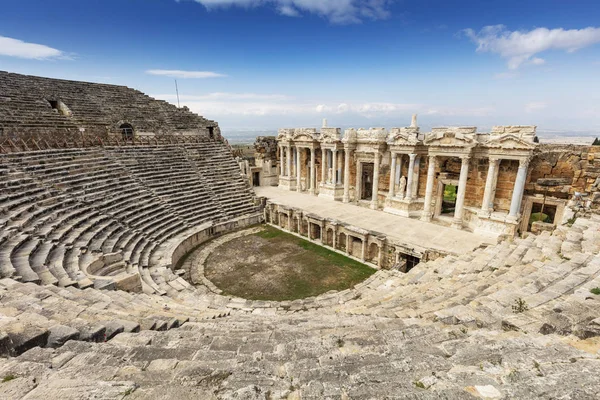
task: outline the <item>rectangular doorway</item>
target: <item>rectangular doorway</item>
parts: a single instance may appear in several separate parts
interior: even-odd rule
[[[441,212],[442,215],[449,214],[454,214],[456,206],[457,190],[457,186],[452,184],[444,184],[443,187],[442,203]]]
[[[372,200],[373,192],[373,181],[374,163],[362,163],[362,184],[360,200]]]

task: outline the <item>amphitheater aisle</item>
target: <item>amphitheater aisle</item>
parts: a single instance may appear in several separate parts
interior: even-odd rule
[[[432,249],[456,255],[468,252],[484,244],[494,244],[497,240],[496,236],[476,234],[468,231],[460,231],[452,228],[373,210],[355,205],[330,200],[273,187],[255,187],[256,196],[263,196],[277,203],[295,208],[327,218],[331,218],[368,230],[384,233],[390,238],[410,246]]]

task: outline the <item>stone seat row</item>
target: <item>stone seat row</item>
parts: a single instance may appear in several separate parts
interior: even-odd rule
[[[223,317],[229,314],[228,309],[207,309],[200,306],[191,306],[163,296],[127,293],[122,291],[102,291],[91,289],[60,288],[53,286],[40,287],[31,283],[21,283],[5,277],[0,282],[0,355],[17,355],[30,348],[38,346],[58,347],[68,340],[105,341],[122,331],[137,332],[141,329],[164,330],[177,327],[188,321],[197,321],[207,318]]]
[[[177,186],[175,191],[170,190],[172,186],[168,181],[157,182],[158,186],[152,188],[121,164],[96,149],[84,150],[78,149],[71,151],[56,151],[58,162],[54,164],[51,152],[44,152],[44,158],[10,156],[2,159],[2,163],[28,178],[19,183],[19,179],[11,180],[7,193],[19,193],[22,187],[27,194],[17,200],[2,192],[4,200],[0,219],[8,229],[3,229],[0,239],[1,276],[19,278],[29,282],[87,287],[94,284],[84,271],[104,254],[121,253],[125,259],[120,270],[127,274],[138,268],[144,289],[149,292],[166,292],[153,284],[151,275],[147,272],[153,252],[157,250],[161,242],[168,240],[195,224],[211,221],[219,221],[255,211],[251,196],[224,199],[226,211],[208,190],[191,189],[191,196],[186,192],[186,185]],[[170,196],[160,196],[159,189],[167,191]],[[79,171],[75,174],[64,174],[64,171]],[[30,191],[42,183],[43,188]],[[82,166],[93,172],[80,171]],[[176,147],[170,148],[178,153],[182,151]],[[174,276],[169,276],[170,282],[178,279]],[[179,282],[178,288],[186,288]],[[173,151],[167,151],[165,158]],[[105,281],[98,282],[105,286]]]
[[[472,328],[462,329],[424,320],[341,314],[323,310],[310,310],[302,313],[286,315],[236,314],[217,320],[188,321],[177,329],[143,330],[158,317],[150,316],[140,324],[141,331],[115,333],[110,319],[101,323],[108,326],[111,337],[105,342],[69,340],[58,348],[33,348],[12,359],[0,359],[0,376],[11,376],[12,380],[0,385],[0,395],[9,393],[18,398],[76,398],[78,389],[105,398],[164,398],[176,396],[217,399],[302,398],[394,398],[431,399],[504,398],[519,399],[568,397],[588,400],[595,398],[597,379],[594,373],[600,363],[596,356],[570,346],[557,338]],[[142,301],[135,296],[119,298],[119,291],[95,296],[71,298],[76,315],[82,308],[80,320],[103,310],[116,310],[108,318],[120,318],[118,310],[145,308],[154,297],[148,295]],[[41,301],[43,307],[54,310],[53,296]],[[82,302],[93,301],[97,306],[88,312]],[[18,305],[20,298],[10,300]]]

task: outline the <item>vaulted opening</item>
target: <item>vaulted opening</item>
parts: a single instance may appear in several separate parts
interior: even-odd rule
[[[133,140],[134,136],[134,131],[132,125],[125,123],[126,124],[122,124],[119,128],[121,132],[122,138],[124,140],[129,141]]]

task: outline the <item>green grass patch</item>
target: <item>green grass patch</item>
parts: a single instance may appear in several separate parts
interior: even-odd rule
[[[376,270],[362,263],[329,249],[271,226],[265,225],[262,230],[251,235],[235,239],[216,249],[206,262],[205,275],[227,295],[232,295],[254,300],[263,300],[280,301],[300,299],[317,295],[333,290],[339,291],[350,288],[374,274]]]
[[[8,374],[2,378],[2,383],[5,383],[13,380],[17,378],[17,376],[12,374]]]
[[[590,292],[595,295],[600,295],[600,287],[597,287],[590,289]]]

